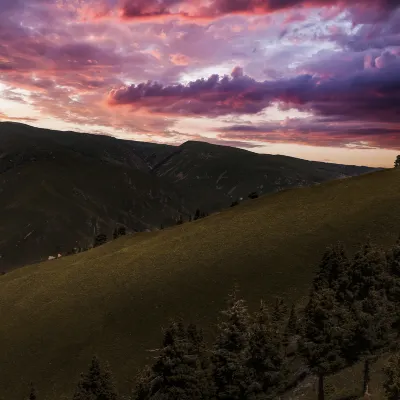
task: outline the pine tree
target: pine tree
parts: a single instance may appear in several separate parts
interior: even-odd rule
[[[364,360],[363,394],[367,391],[370,378],[370,363],[374,356],[385,350],[390,344],[392,337],[392,327],[393,321],[387,288],[390,283],[387,260],[385,253],[374,246],[368,241],[355,256],[350,270],[348,286],[349,308],[355,323],[351,339],[347,343],[345,347],[345,353],[349,363],[354,363],[360,360]]]
[[[319,378],[318,400],[324,400],[324,378],[329,375],[334,373],[346,366],[346,361],[343,354],[342,343],[348,340],[352,327],[350,316],[346,309],[336,300],[336,293],[331,289],[324,288],[312,291],[309,301],[305,309],[304,326],[304,332],[300,344],[300,348],[309,368]]]
[[[395,245],[388,251],[386,256],[387,260],[388,270],[389,275],[388,294],[388,298],[390,302],[391,311],[393,318],[393,327],[398,330],[400,330],[400,239],[398,239]]]
[[[283,340],[285,348],[285,352],[287,353],[287,349],[291,344],[298,333],[298,325],[296,309],[293,303],[286,326],[284,330],[283,336]]]
[[[203,395],[202,399],[212,399],[215,389],[212,381],[211,370],[210,355],[204,340],[203,332],[193,324],[189,324],[187,329],[188,351],[189,356],[194,357],[196,362],[196,369],[197,379]]]
[[[393,355],[389,360],[383,371],[385,375],[384,384],[383,383],[385,393],[388,400],[400,400],[400,357],[399,353]]]
[[[126,234],[126,228],[122,226],[119,227],[114,229],[113,236],[113,238],[114,240],[122,236],[125,236]]]
[[[256,192],[251,192],[248,196],[249,199],[255,199],[259,197],[258,193]]]
[[[149,399],[166,400],[180,399],[185,400],[207,399],[207,390],[204,390],[204,377],[200,374],[201,364],[199,356],[196,352],[194,343],[189,341],[183,325],[175,322],[165,331],[163,343],[163,347],[159,356],[152,368],[150,391]],[[146,386],[142,384],[142,393],[146,394]],[[145,399],[146,397],[140,397]]]
[[[286,331],[288,336],[291,337],[296,335],[297,333],[297,316],[296,311],[294,303],[291,308],[291,309],[287,325],[285,331]]]
[[[399,154],[396,158],[394,165],[396,169],[397,168],[400,167],[400,156]]]
[[[108,364],[103,367],[96,355],[92,360],[89,370],[86,374],[82,374],[73,398],[75,400],[117,400],[117,394]]]
[[[276,327],[283,327],[282,323],[286,317],[288,309],[286,304],[285,303],[282,298],[276,296],[274,305],[271,316],[272,321],[278,326]]]
[[[238,400],[245,399],[250,385],[249,378],[249,371],[246,365],[248,359],[249,339],[249,315],[244,301],[237,299],[235,292],[229,299],[227,309],[221,313],[224,317],[223,321],[219,324],[217,337],[212,352],[212,372],[216,393],[216,399],[233,400]]]
[[[132,400],[149,400],[152,392],[152,384],[154,377],[152,370],[149,366],[146,366],[139,375],[136,384],[134,391],[133,390]]]
[[[326,250],[319,265],[318,273],[313,282],[313,290],[316,290],[326,288],[334,290],[336,298],[340,301],[344,300],[346,296],[346,289],[348,285],[348,273],[350,266],[350,261],[347,255],[343,244],[339,242],[335,245],[328,248]]]
[[[106,243],[107,241],[107,235],[103,233],[102,233],[100,234],[99,234],[95,237],[94,244],[93,246],[96,247],[100,246]]]
[[[37,396],[35,387],[34,386],[32,382],[30,388],[30,393],[28,399],[31,400],[37,400]]]
[[[255,315],[250,330],[247,366],[249,370],[250,380],[247,397],[249,399],[263,399],[274,398],[279,390],[284,388],[286,374],[284,353],[281,336],[277,334],[276,323],[271,318],[264,304],[261,303],[260,309]]]

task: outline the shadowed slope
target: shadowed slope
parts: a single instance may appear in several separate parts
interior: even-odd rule
[[[15,123],[0,123],[0,273],[22,265],[44,260],[59,253],[66,254],[76,247],[88,248],[98,233],[105,233],[110,237],[116,226],[125,225],[128,231],[140,231],[157,229],[162,225],[173,225],[182,214],[185,220],[198,209],[214,211],[227,207],[240,196],[246,197],[250,191],[269,192],[299,184],[307,185],[348,175],[355,175],[367,172],[369,168],[316,163],[287,157],[260,155],[237,149],[197,142],[189,142],[179,147],[140,142],[120,140],[106,136],[46,130]]]
[[[169,180],[183,195],[184,200],[187,205],[196,204],[203,210],[212,211],[227,207],[231,202],[242,198],[246,199],[250,192],[264,194],[278,191],[288,188],[309,186],[330,180],[352,176],[370,172],[371,168],[310,161],[279,155],[258,154],[245,150],[201,142],[190,141],[185,143],[165,161],[161,165],[157,165],[154,170],[158,176]]]

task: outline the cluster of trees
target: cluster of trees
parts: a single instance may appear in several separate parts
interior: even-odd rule
[[[194,400],[250,400],[273,399],[296,385],[298,381],[310,373],[318,377],[318,399],[324,400],[324,381],[326,377],[354,364],[364,362],[364,375],[360,387],[360,395],[368,392],[371,363],[385,352],[395,353],[385,369],[384,389],[389,400],[400,399],[400,356],[394,352],[393,343],[397,343],[400,326],[400,240],[386,252],[367,241],[353,257],[349,257],[342,244],[338,244],[328,248],[323,256],[313,282],[307,303],[303,308],[289,308],[280,298],[269,308],[262,302],[257,312],[250,313],[244,301],[236,296],[236,292],[230,296],[228,304],[216,329],[214,340],[206,342],[200,329],[192,324],[187,326],[181,321],[172,322],[165,331],[161,346],[153,364],[144,369],[131,396],[130,400],[167,400],[171,399]],[[109,369],[94,358],[87,374],[82,375],[75,392],[74,400],[117,400],[117,393]]]
[[[206,212],[199,209],[196,209],[195,214],[193,215],[189,215],[187,223],[188,222],[190,222],[207,217],[209,214]],[[184,219],[182,215],[181,214],[177,221],[176,225],[181,225],[185,223]],[[164,227],[160,228],[163,229],[163,228]]]
[[[277,300],[271,311],[262,302],[260,308],[255,314],[249,314],[244,301],[233,296],[217,330],[217,335],[212,347],[207,347],[196,327],[192,326],[185,329],[181,323],[172,324],[166,333],[160,357],[141,379],[134,400],[170,399],[175,390],[180,390],[178,399],[208,399],[251,400],[275,398],[295,383],[292,359],[302,360],[309,372],[318,377],[318,400],[324,400],[324,378],[356,363],[364,362],[364,372],[359,394],[368,393],[371,363],[384,353],[393,351],[399,335],[400,317],[400,240],[386,252],[367,241],[353,257],[349,257],[341,243],[328,248],[322,258],[312,285],[306,306],[300,310],[293,307],[288,315],[286,305],[281,300]],[[390,400],[400,398],[400,355],[394,355],[385,370],[386,376],[384,388]]]
[[[251,192],[248,196],[249,199],[255,199],[259,197],[259,194],[256,192]]]
[[[259,196],[258,192],[254,191],[254,192],[249,193],[248,198],[252,200],[255,199],[257,199]],[[230,206],[230,207],[234,207],[240,204],[240,200],[243,200],[241,199],[239,200],[237,200],[233,201]]]
[[[101,233],[97,235],[96,235],[94,239],[93,247],[97,247],[102,245],[108,242],[108,238],[106,234],[105,233]],[[123,225],[119,227],[115,228],[113,232],[113,240],[114,240],[122,236],[126,235],[126,229]]]
[[[257,312],[250,314],[244,301],[238,298],[234,292],[229,299],[227,309],[222,312],[222,318],[217,328],[217,334],[213,344],[209,347],[203,337],[203,332],[194,324],[185,325],[181,320],[173,321],[164,331],[161,347],[152,365],[146,367],[137,378],[135,387],[128,399],[133,400],[163,400],[252,399],[257,400],[273,398],[279,393],[283,392],[289,383],[289,358],[287,350],[290,341],[297,333],[297,323],[293,308],[290,315],[282,300],[278,299],[273,309],[269,311],[263,302]],[[94,357],[86,373],[82,373],[73,395],[73,400],[115,400],[119,398],[113,377],[107,364],[102,364],[98,358]],[[31,393],[30,400],[36,400],[36,392],[32,386]]]

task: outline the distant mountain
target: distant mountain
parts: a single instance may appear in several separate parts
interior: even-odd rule
[[[182,196],[185,205],[189,208],[194,204],[207,211],[213,211],[227,206],[233,201],[246,198],[250,192],[256,191],[260,195],[294,187],[308,186],[330,180],[358,175],[372,171],[371,168],[308,161],[285,156],[259,154],[231,147],[214,145],[208,143],[191,141],[183,144],[164,161],[153,167],[156,175],[172,183]]]
[[[96,234],[104,232],[110,237],[115,227],[122,225],[129,231],[157,230],[161,224],[166,226],[174,224],[181,214],[187,219],[198,208],[210,212],[228,207],[234,200],[247,197],[250,192],[257,191],[260,195],[296,186],[306,186],[325,181],[370,172],[370,168],[311,162],[283,156],[260,155],[247,151],[200,142],[188,142],[179,147],[114,139],[113,137],[40,129],[17,123],[0,123],[0,271],[5,271],[18,266],[46,259],[59,253],[64,254],[76,247],[87,247],[91,245]]]

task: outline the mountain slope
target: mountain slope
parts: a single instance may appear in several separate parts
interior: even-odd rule
[[[382,244],[392,243],[397,237],[400,223],[400,170],[387,170],[357,177],[335,181],[312,187],[290,190],[266,196],[201,220],[157,232],[142,233],[120,239],[84,253],[19,269],[0,278],[0,336],[2,376],[0,383],[0,394],[9,400],[19,399],[30,381],[36,382],[43,399],[69,398],[79,374],[94,353],[109,361],[123,392],[129,388],[138,368],[153,356],[150,350],[159,346],[160,326],[165,326],[170,318],[179,315],[206,325],[215,322],[218,310],[223,307],[225,297],[237,281],[243,294],[254,307],[261,297],[266,298],[277,294],[285,296],[289,302],[300,300],[307,292],[315,266],[326,246],[340,239],[352,250],[369,235]]]
[[[357,175],[371,171],[370,168],[307,161],[290,157],[259,154],[244,150],[201,142],[186,142],[166,160],[162,164],[155,166],[154,171],[158,176],[169,180],[181,193],[186,205],[197,204],[199,208],[209,211],[213,211],[230,205],[233,201],[245,198],[252,192],[262,194],[274,192],[293,187],[308,186],[330,180]]]
[[[173,223],[183,210],[179,197],[169,183],[164,182],[152,173],[147,161],[135,152],[136,143],[126,142],[103,136],[93,136],[68,132],[55,132],[22,126],[18,124],[0,124],[0,270],[44,259],[51,255],[68,252],[74,247],[88,247],[97,233],[104,232],[110,237],[113,230],[119,224],[127,226],[129,230],[143,230],[157,226],[161,223]],[[158,145],[144,144],[150,156]]]
[[[97,233],[106,233],[109,238],[117,225],[125,225],[129,231],[157,230],[161,225],[173,225],[182,213],[186,219],[198,208],[209,211],[216,211],[227,207],[239,197],[246,197],[252,190],[264,193],[298,185],[307,185],[345,176],[366,173],[370,168],[345,166],[310,162],[287,157],[260,155],[237,149],[197,142],[189,142],[179,147],[121,140],[110,137],[69,132],[52,131],[15,123],[0,123],[0,272],[29,263],[41,261],[59,253],[64,254],[76,247],[88,248]]]

